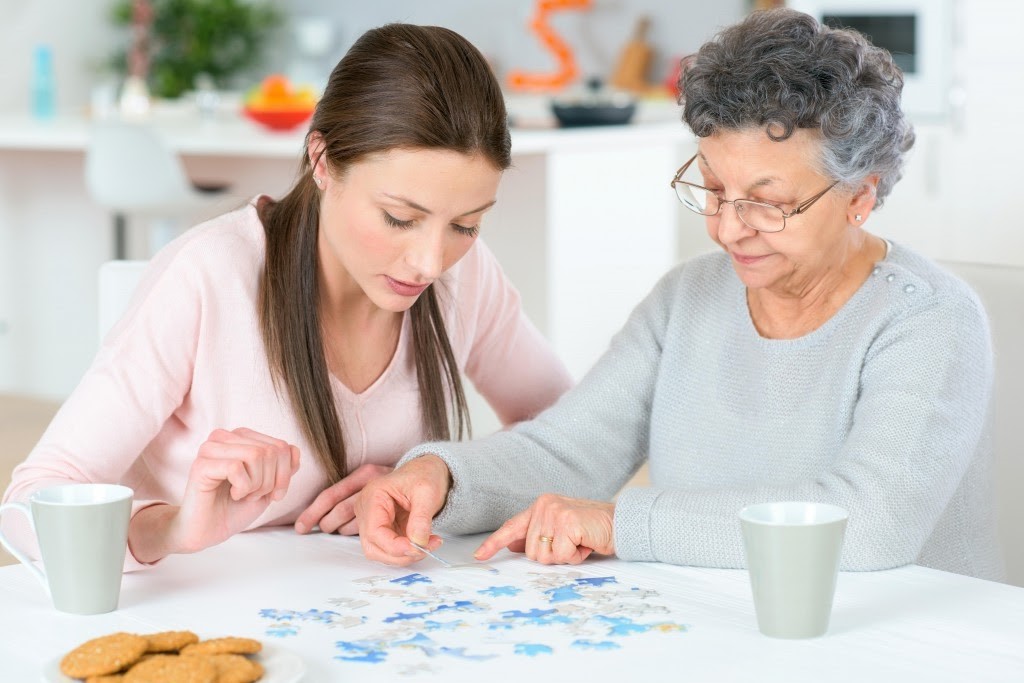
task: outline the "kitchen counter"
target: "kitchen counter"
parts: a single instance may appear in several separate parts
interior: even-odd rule
[[[286,133],[275,133],[262,129],[256,124],[240,118],[205,121],[175,117],[161,117],[148,121],[159,128],[170,147],[179,153],[218,156],[277,158],[295,159],[301,150],[305,131],[301,129]],[[84,152],[88,142],[90,122],[89,118],[78,116],[62,116],[46,121],[38,121],[23,115],[0,114],[0,151],[35,151]]]
[[[145,120],[160,129],[171,148],[183,155],[296,159],[301,151],[307,123],[289,132],[271,131],[237,113],[223,111],[212,118],[202,119],[189,109],[165,108],[156,111]],[[539,153],[557,148],[584,147],[607,144],[646,144],[651,141],[681,140],[689,136],[680,121],[678,104],[666,101],[640,103],[635,123],[624,126],[602,126],[583,128],[559,129],[552,126],[553,121],[536,102],[518,100],[509,104],[513,119],[523,121],[528,127],[512,128],[513,152],[519,154]],[[36,120],[27,115],[0,112],[0,151],[42,151],[83,152],[88,142],[90,119],[82,115],[63,115],[47,121]]]

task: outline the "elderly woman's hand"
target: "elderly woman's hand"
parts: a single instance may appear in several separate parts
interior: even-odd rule
[[[450,486],[450,473],[444,461],[434,455],[426,455],[412,460],[389,474],[370,481],[362,490],[355,503],[355,514],[362,546],[366,558],[402,567],[423,558],[425,554],[411,546],[410,541],[434,551],[441,545],[443,539],[431,533],[431,521],[444,505]]]
[[[507,547],[515,552],[525,552],[528,558],[544,564],[579,564],[592,553],[611,555],[615,554],[614,535],[614,503],[578,499],[552,494],[544,494],[537,498],[531,507],[513,517],[484,541],[473,555],[477,560],[486,561],[502,548]]]

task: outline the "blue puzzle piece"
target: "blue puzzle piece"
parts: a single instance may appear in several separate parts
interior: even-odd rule
[[[575,583],[588,586],[599,587],[609,583],[617,583],[616,577],[612,576],[607,576],[603,577],[588,577],[575,579]]]
[[[390,580],[390,583],[394,583],[405,586],[413,585],[419,583],[432,583],[431,578],[419,573],[413,573],[408,575],[407,575]]]
[[[571,642],[571,647],[579,649],[592,650],[609,650],[618,649],[622,646],[612,641],[594,641],[586,639],[579,639]]]
[[[492,586],[485,589],[479,590],[476,592],[493,597],[510,596],[515,596],[522,592],[522,590],[513,586]]]
[[[583,597],[576,589],[573,585],[568,585],[546,590],[544,593],[550,596],[549,601],[553,603],[582,599]]]

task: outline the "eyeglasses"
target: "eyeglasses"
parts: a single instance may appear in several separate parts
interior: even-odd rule
[[[791,212],[786,213],[778,206],[762,202],[744,199],[726,200],[708,188],[681,180],[682,176],[699,155],[695,155],[676,172],[671,184],[679,201],[693,212],[708,217],[717,215],[725,204],[732,204],[740,220],[749,227],[760,232],[774,233],[782,231],[786,224],[786,219],[804,212],[836,185],[838,181],[832,184],[817,194],[799,204]]]

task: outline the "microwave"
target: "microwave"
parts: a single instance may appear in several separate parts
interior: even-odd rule
[[[828,26],[852,28],[866,35],[874,45],[888,50],[904,74],[905,79],[902,100],[903,109],[911,119],[924,120],[944,119],[948,116],[954,85],[954,0],[788,0],[787,6],[813,16]]]

